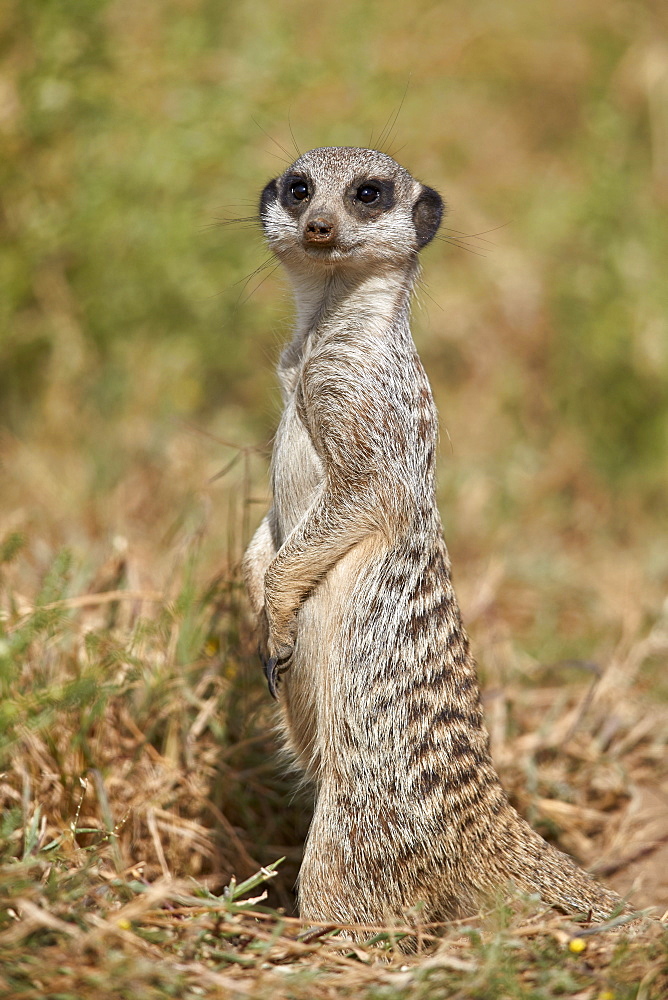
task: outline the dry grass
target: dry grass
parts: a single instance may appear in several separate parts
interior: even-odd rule
[[[333,932],[308,936],[293,915],[292,889],[309,815],[308,800],[294,798],[294,786],[276,759],[271,706],[263,686],[234,564],[243,545],[243,510],[252,505],[259,463],[239,464],[203,492],[218,490],[214,507],[199,495],[199,518],[193,517],[192,483],[201,482],[217,443],[211,440],[211,452],[194,451],[163,512],[139,546],[116,542],[116,552],[97,565],[66,551],[47,555],[33,539],[6,536],[2,597],[2,844],[0,942],[0,996],[31,998],[250,996],[489,997],[661,997],[666,985],[666,935],[656,923],[637,936],[590,934],[524,900],[511,910],[499,903],[475,920],[422,930],[413,956],[393,948],[403,929],[358,928],[363,944],[344,945]],[[527,683],[527,664],[519,655],[511,677],[502,677],[516,653],[498,634],[512,620],[497,597],[507,580],[494,569],[469,610],[488,666],[485,702],[498,766],[515,803],[544,834],[625,891],[633,871],[635,906],[667,903],[660,807],[647,812],[647,791],[666,796],[666,709],[643,691],[643,673],[668,653],[667,621],[659,615],[644,636],[622,640],[603,668],[584,662],[540,667],[541,685]],[[267,883],[267,901],[253,873],[286,856]],[[233,528],[201,512],[217,506],[238,518]],[[227,565],[216,563],[224,535],[229,538]]]
[[[336,927],[305,931],[299,921],[262,909],[262,894],[244,902],[242,897],[273,873],[265,869],[244,885],[230,886],[219,898],[187,882],[162,880],[148,887],[131,872],[116,874],[99,862],[94,875],[90,868],[69,874],[69,886],[54,904],[54,892],[30,890],[14,903],[12,925],[0,935],[0,952],[7,961],[4,976],[5,996],[20,997],[44,996],[79,997],[219,996],[304,998],[357,996],[478,998],[571,995],[581,998],[620,997],[640,982],[643,997],[662,997],[668,984],[665,934],[658,925],[647,929],[642,941],[624,941],[597,928],[584,929],[545,913],[535,914],[536,903],[525,902],[516,914],[497,906],[474,920],[423,929],[419,934],[400,928],[354,927],[367,943],[355,945],[340,938]],[[44,866],[33,860],[23,864],[21,873],[26,880]],[[410,955],[395,947],[400,941],[416,949]],[[85,889],[72,904],[73,883]]]

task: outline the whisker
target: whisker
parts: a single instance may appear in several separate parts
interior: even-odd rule
[[[289,165],[292,161],[289,152],[272,136],[263,128],[255,118],[251,114],[251,119],[264,135],[272,141],[288,158],[287,162]],[[280,159],[283,159],[277,156],[277,154],[271,154]]]
[[[447,238],[466,240],[476,239],[482,243],[486,243],[493,246],[493,243],[477,234],[470,234],[447,227],[441,227],[449,233],[455,234],[452,236]],[[446,238],[442,236],[441,238]]]
[[[264,150],[265,154],[273,157],[279,160],[282,164],[289,165],[292,161],[270,150]]]
[[[394,112],[390,112],[390,114],[377,139],[376,144],[373,148],[377,148],[382,151],[382,146],[385,140],[386,131],[389,125],[391,131],[390,121],[392,121],[394,115],[394,121],[396,121],[396,115]],[[372,133],[372,142],[373,140],[373,131]]]
[[[393,151],[391,155],[396,159],[399,154],[404,149],[405,149],[408,144],[409,143],[405,143],[397,149]]]
[[[289,107],[288,112],[288,124],[290,135],[298,157],[302,155],[299,147],[296,140],[292,126],[291,121],[291,110]]]
[[[245,298],[240,298],[239,305],[245,304],[259,289],[264,283],[280,266],[280,262],[277,262],[274,266],[252,290],[248,294]],[[255,274],[265,268],[261,268],[256,270]],[[267,267],[270,262],[267,262],[263,267]],[[248,280],[253,276],[251,275]]]
[[[441,312],[445,311],[443,306],[433,297],[429,291],[429,287],[425,281],[421,278],[418,282],[418,287],[419,291],[425,294],[430,300]]]
[[[481,250],[466,245],[465,243],[461,242],[455,237],[441,236],[437,236],[436,238],[458,248],[479,256],[485,257],[488,255]]]
[[[495,244],[491,241],[484,239],[487,234],[494,232],[509,225],[509,223],[505,223],[479,233],[467,234],[450,227],[443,227],[451,232],[456,233],[462,237],[471,239],[475,238],[494,246]]]
[[[241,292],[242,295],[249,281],[268,267],[273,262],[273,257],[269,257],[256,268],[243,278],[234,283],[232,287],[243,284]]]
[[[214,211],[237,210],[241,206],[255,209],[257,206],[257,199],[244,199],[231,204],[225,204],[216,206]]]
[[[251,217],[228,219],[218,219],[201,227],[199,231],[229,226],[237,225],[241,228],[246,229],[252,229],[257,228],[261,225],[259,216],[251,216]]]
[[[395,113],[389,117],[378,139],[378,147],[381,151],[385,151],[388,155],[392,155],[389,149],[392,138],[392,134],[404,104],[410,84],[410,75],[409,75],[400,103]],[[383,150],[383,145],[387,145],[387,149]]]

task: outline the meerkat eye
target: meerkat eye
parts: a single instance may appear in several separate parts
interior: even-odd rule
[[[380,196],[380,191],[378,187],[372,184],[363,184],[357,189],[356,196],[358,200],[366,204],[371,204],[377,201]]]
[[[309,193],[308,185],[302,180],[296,180],[291,184],[290,189],[292,196],[298,201],[303,201],[308,197]]]

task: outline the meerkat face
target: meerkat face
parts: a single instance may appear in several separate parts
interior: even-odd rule
[[[319,264],[325,268],[371,266],[386,264],[405,265],[434,237],[442,219],[443,203],[437,192],[423,185],[388,155],[374,150],[345,147],[324,147],[303,154],[279,177],[267,184],[261,196],[260,219],[270,247],[288,269],[313,271]]]

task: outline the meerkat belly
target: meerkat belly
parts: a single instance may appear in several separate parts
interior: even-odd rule
[[[308,510],[324,481],[324,470],[322,462],[315,450],[309,434],[298,414],[293,397],[288,401],[280,423],[275,442],[273,460],[273,488],[276,523],[279,534],[278,543],[279,547]]]
[[[283,679],[284,737],[298,764],[312,779],[317,781],[322,757],[323,713],[329,711],[323,700],[341,636],[346,630],[362,575],[373,559],[378,548],[378,539],[373,536],[355,545],[330,570],[301,605],[298,613],[294,652],[290,667]],[[324,467],[292,400],[286,406],[276,438],[273,462],[273,492],[279,545],[283,544],[292,530],[307,513],[323,486],[325,478]]]
[[[329,720],[334,708],[331,699],[332,679],[337,670],[343,638],[349,631],[356,603],[364,598],[364,581],[370,567],[380,560],[379,537],[371,536],[356,545],[340,559],[304,602],[299,611],[295,650],[291,668],[285,675],[284,717],[284,733],[286,741],[300,765],[311,779],[318,781],[323,755],[323,742],[329,729]]]

